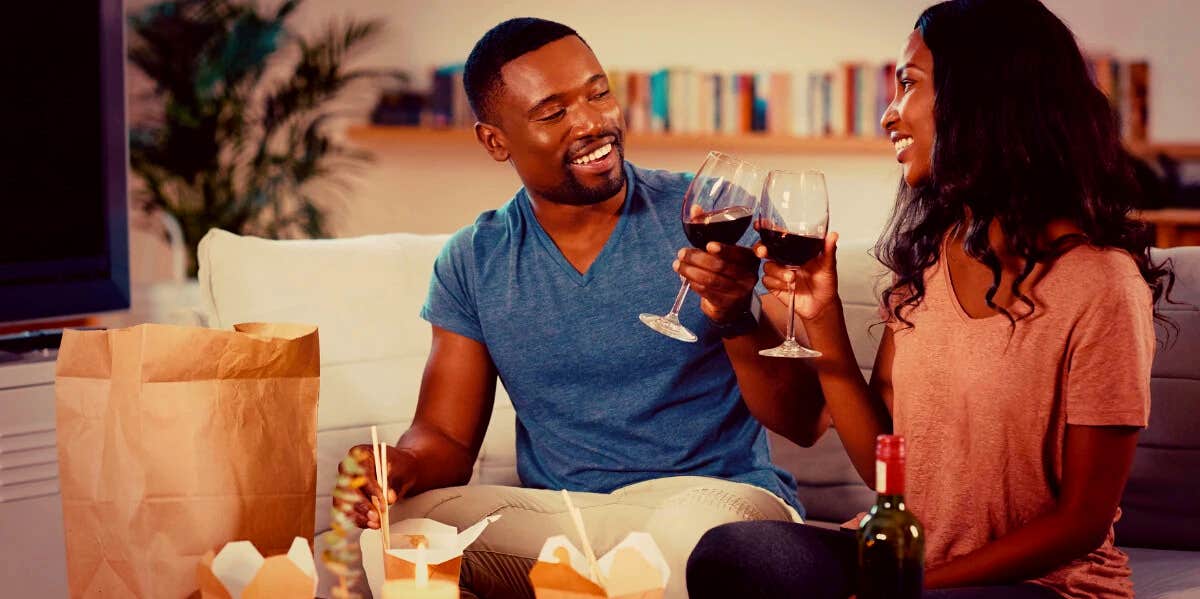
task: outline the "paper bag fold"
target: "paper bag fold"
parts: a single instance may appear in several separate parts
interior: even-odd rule
[[[55,383],[59,473],[66,545],[68,586],[72,597],[182,598],[195,590],[195,569],[205,551],[235,539],[248,539],[267,554],[285,553],[294,537],[312,538],[315,518],[316,420],[319,379],[318,331],[312,326],[253,324],[231,331],[150,324],[110,331],[65,331],[58,358]]]

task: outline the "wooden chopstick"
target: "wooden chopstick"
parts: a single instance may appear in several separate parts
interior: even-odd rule
[[[577,533],[581,539],[582,549],[589,562],[589,568],[593,580],[604,587],[604,581],[598,563],[597,559],[590,544],[580,511],[574,507],[573,503],[567,491],[564,488],[561,492]]]

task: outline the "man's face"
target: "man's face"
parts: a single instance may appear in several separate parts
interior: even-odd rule
[[[609,89],[608,79],[590,48],[577,36],[567,36],[512,60],[501,69],[503,88],[495,104],[495,117],[504,135],[508,156],[527,189],[538,197],[560,204],[585,205],[602,202],[621,192],[625,184],[623,162],[624,119],[619,106]]]

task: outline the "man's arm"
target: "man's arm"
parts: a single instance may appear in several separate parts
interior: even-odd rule
[[[497,372],[485,345],[470,338],[433,326],[432,345],[423,376],[414,422],[397,443],[397,450],[420,459],[409,495],[433,489],[466,484],[470,477],[488,425],[495,397]]]
[[[489,421],[495,396],[497,372],[485,345],[470,338],[433,326],[432,344],[423,377],[414,421],[394,447],[388,447],[389,485],[389,503],[433,489],[466,484],[469,480]],[[372,479],[362,490],[364,497],[354,507],[354,518],[360,527],[379,528],[379,518],[368,499],[381,493]],[[363,464],[368,472],[373,472],[373,464]]]
[[[819,381],[815,373],[803,360],[770,358],[759,355],[759,350],[777,346],[783,340],[787,325],[788,308],[777,298],[769,294],[762,296],[762,311],[759,326],[753,333],[725,339],[724,344],[733,366],[744,400],[754,416],[769,429],[804,447],[812,446],[828,428],[829,421]]]
[[[759,355],[758,350],[778,345],[782,339],[780,331],[787,327],[788,308],[770,295],[762,297],[762,314],[757,328],[749,333],[725,339],[724,345],[733,366],[743,398],[751,412],[763,425],[802,446],[812,446],[829,426],[820,385],[814,372],[801,360],[768,358]],[[759,259],[747,248],[712,242],[704,251],[693,249],[682,250],[674,266],[676,271],[686,278],[701,298],[701,308],[710,319],[719,324],[735,319],[746,310],[758,278]]]

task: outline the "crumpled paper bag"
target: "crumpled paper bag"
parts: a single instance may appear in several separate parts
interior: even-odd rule
[[[65,331],[57,362],[56,390],[59,472],[66,542],[68,580],[71,597],[170,599],[186,597],[196,590],[196,566],[205,553],[232,540],[246,539],[267,554],[285,553],[296,536],[312,539],[315,519],[316,425],[319,373],[318,335],[315,327],[303,325],[243,324],[230,331],[161,325],[142,325],[114,331]]]

